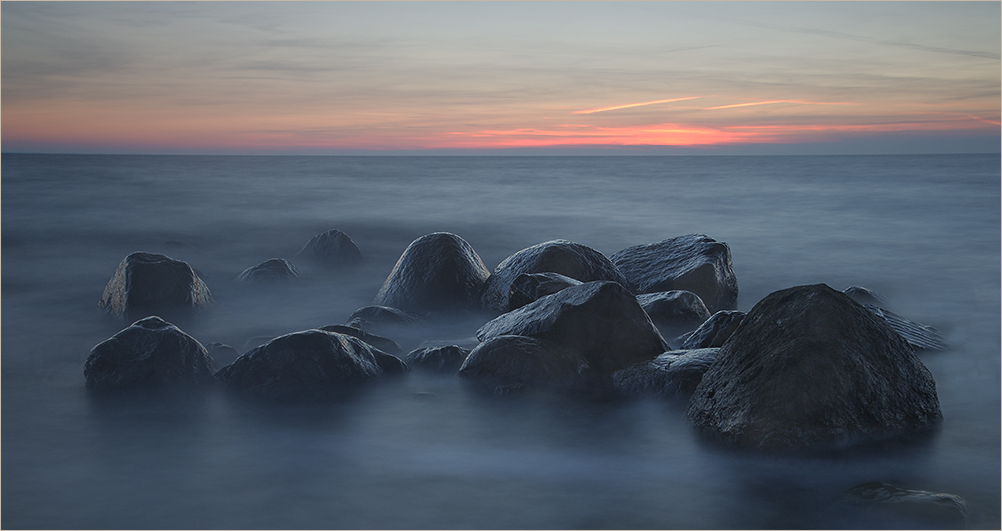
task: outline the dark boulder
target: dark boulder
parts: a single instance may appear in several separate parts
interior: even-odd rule
[[[445,372],[454,373],[459,370],[469,355],[471,351],[456,345],[419,348],[408,353],[404,360],[409,367],[426,369],[438,372]]]
[[[691,400],[687,417],[700,432],[743,446],[779,450],[836,447],[859,442],[884,439],[932,427],[942,419],[934,379],[905,340],[878,317],[842,293],[822,284],[790,288],[772,293],[757,304],[721,348],[716,361],[704,375]]]
[[[333,268],[341,268],[356,265],[362,261],[362,256],[359,249],[349,236],[339,230],[332,229],[313,237],[294,257]]]
[[[353,326],[332,324],[318,328],[319,330],[343,334],[355,337],[384,352],[397,356],[402,354],[402,349],[396,342],[391,339],[374,334]]]
[[[862,305],[885,321],[888,325],[906,339],[913,348],[919,350],[948,350],[949,346],[941,335],[935,328],[914,322],[877,306],[869,304]]]
[[[673,336],[684,331],[696,329],[711,316],[702,300],[694,293],[682,290],[670,291],[637,295],[637,300],[641,306],[659,328],[669,332]]]
[[[318,330],[307,330],[277,337],[237,358],[234,362],[216,373],[215,377],[237,392],[276,401],[297,400],[321,400],[345,396],[362,383],[385,374],[406,372],[407,367],[401,360],[374,347],[357,338],[348,335]]]
[[[719,348],[733,333],[745,317],[746,313],[738,310],[722,310],[715,313],[695,330],[676,339],[680,349]]]
[[[882,305],[886,303],[886,299],[878,293],[863,287],[854,285],[846,288],[843,292],[858,303],[863,304]]]
[[[468,356],[459,371],[459,377],[474,381],[498,394],[514,390],[544,388],[561,389],[572,389],[581,381],[589,366],[585,358],[577,351],[543,339],[512,335],[499,335],[491,338],[477,346]]]
[[[735,308],[738,292],[738,287],[733,268],[729,246],[701,234],[690,234],[650,244],[630,247],[611,255],[611,259],[627,279],[635,293],[651,293],[664,291],[683,290],[692,292],[699,296],[710,312]]]
[[[374,305],[360,308],[351,314],[346,322],[347,326],[363,330],[370,333],[385,334],[391,334],[412,329],[417,325],[424,323],[424,317],[395,308]]]
[[[259,264],[246,269],[241,274],[236,277],[236,281],[251,283],[274,283],[299,278],[299,272],[295,266],[290,262],[284,259],[278,258],[273,258]]]
[[[91,351],[84,365],[84,374],[87,387],[95,391],[107,391],[123,389],[154,389],[169,386],[203,386],[212,382],[213,360],[205,348],[196,340],[173,325],[154,315],[140,320],[94,347]]]
[[[160,254],[141,252],[135,252],[123,259],[104,291],[99,306],[116,316],[131,320],[153,315],[158,315],[170,318],[186,318],[196,310],[207,306],[212,300],[208,287],[187,263]]]
[[[509,289],[508,306],[508,311],[514,310],[535,301],[544,296],[555,293],[567,287],[582,284],[582,282],[558,273],[545,272],[543,273],[524,273],[517,276],[512,282]]]
[[[669,349],[667,344],[633,295],[616,282],[597,281],[569,287],[492,320],[478,330],[477,336],[482,342],[503,335],[519,335],[544,339],[577,351],[584,355],[591,368],[601,374],[610,374],[617,370],[652,359]]]
[[[482,300],[483,309],[497,315],[510,310],[509,295],[513,281],[522,274],[551,272],[560,274],[582,282],[605,280],[619,283],[624,287],[628,286],[626,278],[604,254],[587,246],[564,240],[555,240],[538,244],[517,252],[501,262],[490,276],[484,289]]]
[[[854,487],[844,494],[838,501],[844,513],[843,518],[855,528],[881,529],[886,528],[925,529],[965,529],[968,525],[969,510],[967,502],[960,496],[952,494],[906,489],[879,482],[868,482]]]
[[[479,296],[490,273],[471,245],[455,234],[440,232],[422,236],[409,245],[398,260],[374,299],[374,305],[388,306],[419,314],[479,311]]]
[[[223,366],[227,365],[236,359],[240,354],[236,349],[226,344],[216,342],[212,342],[204,345],[206,350],[217,366]]]
[[[719,349],[710,348],[691,350],[678,350],[665,353],[652,360],[613,373],[613,387],[623,394],[631,397],[654,396],[666,398],[687,398],[691,396],[701,380],[703,375],[716,358]]]

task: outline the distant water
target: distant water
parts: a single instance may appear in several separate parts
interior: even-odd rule
[[[2,176],[2,528],[807,528],[867,525],[832,507],[831,500],[855,484],[871,481],[962,495],[971,505],[973,526],[998,529],[1000,524],[1000,165],[998,155],[758,157],[227,157],[3,155]],[[433,231],[452,231],[470,242],[490,269],[520,248],[562,237],[611,254],[625,247],[698,232],[730,244],[740,289],[739,308],[745,310],[773,290],[821,281],[839,290],[856,283],[885,295],[891,311],[941,330],[953,349],[919,354],[936,379],[945,421],[931,441],[906,448],[872,449],[831,456],[767,456],[708,446],[696,438],[683,416],[687,404],[657,401],[594,403],[577,400],[487,399],[471,394],[453,377],[432,377],[415,372],[398,380],[375,382],[352,401],[320,407],[256,407],[217,393],[190,405],[106,404],[87,396],[81,369],[91,347],[125,327],[95,306],[120,260],[137,249],[168,254],[200,270],[218,304],[184,329],[203,343],[224,342],[243,352],[274,335],[336,323],[370,302],[398,256],[413,239]],[[291,258],[312,236],[335,227],[349,234],[365,255],[366,266],[351,274],[333,275],[301,266],[305,281],[281,290],[243,290],[232,281],[242,270],[272,257]],[[455,322],[427,330],[427,337],[396,338],[408,351],[425,339],[456,341],[471,338],[480,322]]]

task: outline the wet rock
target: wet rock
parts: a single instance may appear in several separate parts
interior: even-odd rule
[[[362,261],[362,256],[359,249],[349,236],[339,230],[332,229],[313,237],[294,257],[306,260],[332,268],[342,268],[355,265]]]
[[[131,320],[153,315],[157,315],[169,318],[184,318],[190,316],[195,310],[203,308],[210,304],[212,299],[208,287],[187,263],[160,254],[141,252],[135,252],[123,259],[104,291],[99,306],[116,316]]]
[[[374,334],[353,326],[332,324],[318,328],[319,330],[343,334],[355,337],[382,351],[395,356],[402,354],[402,349],[396,342],[391,339]]]
[[[745,317],[746,313],[738,310],[722,310],[715,313],[695,330],[676,339],[680,349],[692,349],[720,347],[733,333]]]
[[[869,304],[862,305],[885,321],[888,325],[906,339],[913,348],[919,350],[948,350],[949,346],[941,335],[935,328],[917,323],[909,320],[882,308]]]
[[[616,282],[597,281],[569,287],[492,320],[478,330],[477,336],[482,342],[501,335],[519,335],[544,339],[577,351],[584,355],[590,367],[601,374],[610,374],[617,370],[652,359],[669,349],[667,344],[633,295]]]
[[[511,335],[501,335],[490,338],[473,349],[459,370],[459,376],[465,379],[472,380],[498,394],[517,389],[533,389],[538,388],[571,389],[578,383],[588,368],[588,363],[581,353],[546,340],[530,337]]]
[[[723,346],[693,395],[687,417],[699,431],[740,446],[778,450],[844,446],[852,443],[889,438],[930,428],[942,419],[934,379],[904,339],[883,321],[844,294],[824,285],[796,287],[774,292],[757,304]]]
[[[689,234],[651,244],[629,247],[612,255],[611,259],[628,280],[633,291],[639,294],[678,290],[690,291],[699,296],[711,313],[723,309],[734,309],[739,291],[733,268],[729,246],[701,234]]]
[[[277,337],[237,358],[233,363],[217,372],[215,377],[233,390],[245,394],[275,401],[322,400],[345,396],[354,390],[357,386],[382,375],[405,372],[408,368],[402,361],[352,336],[319,330],[307,330]]]
[[[186,386],[199,387],[212,383],[213,361],[206,349],[196,340],[173,325],[154,315],[140,320],[94,347],[91,351],[84,365],[84,375],[88,389],[95,391],[107,391],[123,389],[154,389],[169,386]]]
[[[858,303],[863,304],[882,305],[886,303],[886,299],[884,297],[873,291],[863,287],[854,285],[846,288],[843,292]]]
[[[552,240],[524,249],[508,257],[499,264],[488,280],[481,299],[484,309],[495,314],[506,312],[510,309],[509,297],[511,286],[514,280],[522,274],[537,273],[557,273],[581,282],[604,280],[616,282],[625,287],[628,285],[627,280],[607,257],[598,251],[586,246],[565,240]]]
[[[459,370],[469,355],[471,351],[456,345],[419,348],[408,353],[404,360],[409,367],[427,369],[438,372],[445,372],[454,373]]]
[[[694,293],[682,290],[670,291],[637,295],[638,302],[659,329],[670,331],[671,335],[675,335],[684,331],[693,329],[699,326],[711,316],[702,300]]]
[[[490,273],[471,245],[455,234],[441,232],[425,235],[411,243],[398,260],[373,301],[375,305],[388,306],[419,314],[479,311],[479,296]]]
[[[241,274],[236,277],[236,281],[250,283],[272,283],[290,280],[299,278],[299,272],[295,266],[290,262],[284,259],[278,258],[273,258],[259,264],[246,269]]]
[[[613,373],[613,387],[623,394],[632,397],[655,396],[666,398],[687,398],[692,395],[706,371],[716,358],[719,349],[710,348],[691,350],[678,350],[665,353],[652,360]]]
[[[424,322],[424,317],[395,308],[374,305],[364,307],[357,310],[346,320],[346,325],[372,333],[385,335],[409,329]]]
[[[582,284],[582,282],[558,273],[548,272],[541,273],[524,273],[517,276],[512,282],[509,289],[508,306],[508,311],[514,310],[535,301],[544,296],[555,293],[567,287]]]
[[[204,345],[204,346],[208,354],[214,361],[217,366],[223,366],[227,365],[237,358],[241,354],[234,348],[225,344],[217,342],[212,342]]]
[[[967,527],[969,511],[967,502],[961,497],[951,494],[905,489],[879,482],[868,482],[852,488],[839,500],[840,504],[854,514],[868,528],[947,529],[962,529]]]

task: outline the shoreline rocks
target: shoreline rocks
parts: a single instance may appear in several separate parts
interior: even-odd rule
[[[134,251],[121,261],[116,271],[105,287],[99,306],[117,317],[134,320],[153,315],[157,315],[172,319],[189,317],[192,313],[209,305],[213,301],[208,287],[187,263],[161,254]]]
[[[471,351],[457,374],[462,378],[473,381],[499,395],[512,391],[544,388],[557,389],[573,389],[589,369],[589,364],[583,355],[577,351],[544,339],[514,335],[499,335],[486,340]]]
[[[357,265],[363,260],[360,250],[348,235],[337,229],[331,229],[312,238],[301,250],[296,253],[295,258],[309,261],[329,268],[336,269]]]
[[[290,262],[281,258],[273,258],[246,269],[236,277],[235,281],[246,283],[274,283],[291,280],[298,279],[300,276],[298,269]]]

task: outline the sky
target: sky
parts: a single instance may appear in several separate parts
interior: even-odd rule
[[[201,2],[1,2],[0,9],[0,146],[3,152],[75,153],[366,154],[825,154],[1000,152],[1002,2],[993,2]]]

